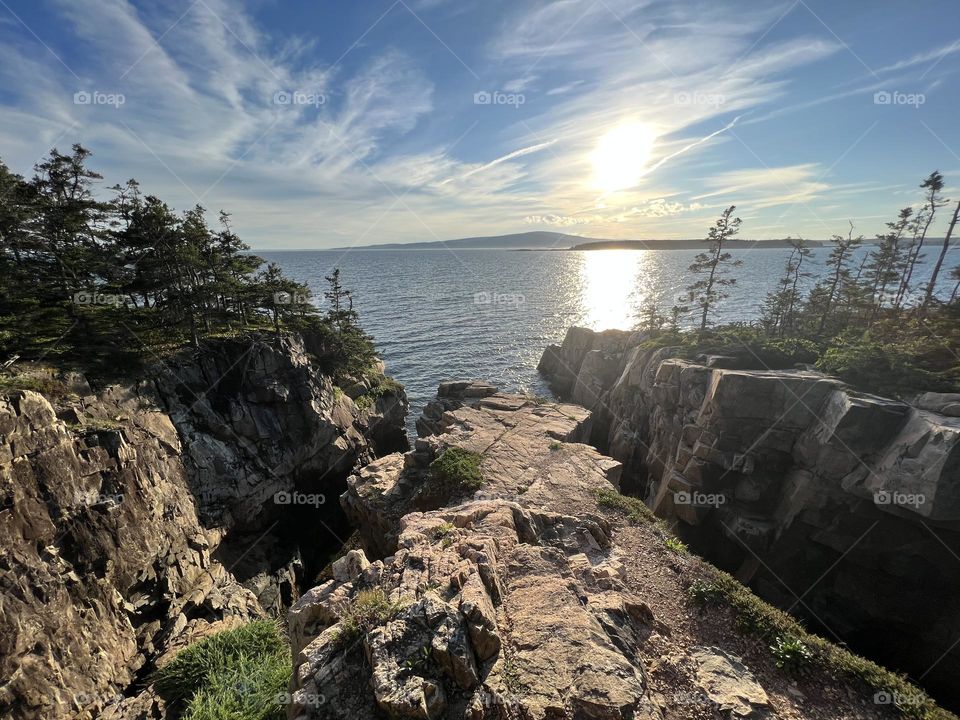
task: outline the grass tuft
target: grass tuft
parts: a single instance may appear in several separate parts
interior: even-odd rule
[[[360,591],[356,596],[346,607],[341,615],[337,640],[344,644],[354,641],[367,634],[370,630],[387,622],[397,615],[404,606],[402,602],[391,602],[381,588]]]
[[[786,670],[818,669],[831,676],[843,676],[863,683],[876,694],[896,698],[896,705],[903,717],[913,720],[957,720],[956,716],[940,707],[921,690],[903,678],[822,638],[808,632],[795,618],[763,601],[731,576],[701,561],[700,566],[707,577],[693,581],[686,591],[692,604],[702,607],[730,607],[741,630],[768,640],[778,666]]]
[[[240,627],[214,634],[180,651],[172,661],[154,673],[152,680],[155,690],[170,704],[185,704],[182,720],[284,720],[287,711],[281,700],[288,687],[292,670],[290,652],[278,626],[272,621],[255,621]]]
[[[595,491],[599,507],[618,511],[626,515],[629,520],[635,523],[651,522],[658,523],[658,519],[646,504],[640,499],[624,495],[612,488],[603,488]]]

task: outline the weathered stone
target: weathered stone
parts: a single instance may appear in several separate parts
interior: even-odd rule
[[[657,514],[678,522],[678,533],[700,553],[733,571],[743,566],[759,592],[802,613],[812,607],[811,621],[851,630],[851,640],[880,636],[897,645],[897,663],[912,657],[909,667],[942,689],[953,686],[950,678],[960,672],[960,649],[951,646],[960,631],[960,600],[948,588],[960,582],[960,565],[954,556],[960,546],[960,421],[946,413],[960,398],[957,394],[925,393],[910,404],[854,392],[838,381],[813,371],[751,369],[748,357],[702,359],[706,365],[675,358],[674,348],[645,349],[638,346],[642,335],[633,335],[622,349],[591,362],[602,334],[572,327],[563,346],[545,350],[541,370],[566,399],[582,387],[579,397],[595,410],[593,441],[623,463],[622,488],[645,499]],[[783,591],[783,587],[810,589],[798,608],[795,596]],[[765,565],[757,566],[751,553],[762,553]],[[939,588],[935,607],[930,605],[931,588]],[[867,639],[863,651],[881,649]],[[597,370],[617,365],[618,375]]]
[[[692,658],[697,665],[696,678],[699,686],[727,717],[759,719],[768,716],[769,700],[766,693],[740,659],[733,656],[716,647],[710,647],[693,651]]]

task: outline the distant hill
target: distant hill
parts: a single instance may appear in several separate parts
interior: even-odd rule
[[[706,247],[707,243],[701,239],[680,239],[622,240],[600,239],[547,231],[528,232],[493,236],[480,236],[440,241],[378,244],[345,248],[334,248],[339,250],[356,249],[394,250],[435,249],[447,248],[458,249],[556,250],[644,249],[698,249]],[[726,244],[731,248],[783,248],[788,246],[787,240],[731,240]],[[819,241],[807,241],[807,245],[815,247],[824,244]]]
[[[595,239],[555,232],[539,231],[493,236],[484,236],[463,238],[444,241],[438,241],[407,243],[391,243],[352,247],[352,249],[432,249],[445,247],[463,249],[569,249],[575,244],[594,241]]]
[[[590,241],[573,246],[571,250],[635,249],[700,249],[705,248],[710,244],[702,239],[676,239],[672,240],[610,240]],[[783,239],[759,240],[748,240],[732,239],[725,242],[723,247],[731,249],[773,249],[790,247],[788,240]],[[806,247],[819,247],[824,245],[823,241],[805,240]]]

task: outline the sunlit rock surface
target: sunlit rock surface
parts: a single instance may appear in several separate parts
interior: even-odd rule
[[[960,672],[960,601],[955,590],[960,582],[960,422],[953,411],[957,396],[927,392],[911,404],[853,392],[837,380],[804,370],[767,370],[750,357],[679,359],[677,348],[643,348],[643,334],[570,328],[563,344],[546,349],[539,367],[561,396],[581,403],[595,414],[591,442],[624,464],[623,490],[643,498],[658,515],[676,521],[678,532],[700,553],[749,582],[765,597],[801,615],[828,636],[841,637],[869,656],[920,676],[931,687],[960,702],[953,680]]]
[[[95,394],[82,379],[73,378],[70,395],[52,399],[31,391],[8,392],[0,397],[0,715],[20,719],[157,717],[163,705],[144,688],[146,675],[186,643],[235,622],[273,614],[298,598],[309,565],[306,551],[316,545],[307,532],[333,511],[348,474],[379,451],[368,442],[372,422],[398,425],[381,433],[387,439],[403,428],[404,396],[391,398],[401,408],[400,417],[387,396],[362,413],[310,364],[299,336],[282,340],[228,341],[168,361],[156,378],[130,387],[113,386]],[[329,494],[330,504],[295,505],[289,498]]]
[[[593,418],[583,408],[497,392],[484,383],[444,384],[419,427],[423,435],[409,454],[384,457],[351,477],[341,501],[358,526],[364,549],[351,551],[332,569],[331,578],[302,596],[287,615],[295,666],[289,715],[292,720],[408,718],[535,719],[824,718],[891,718],[889,708],[875,705],[871,695],[816,674],[799,685],[776,668],[765,645],[744,641],[729,617],[702,621],[686,600],[685,584],[697,576],[698,561],[667,549],[662,529],[648,521],[630,523],[598,502],[598,492],[616,493],[621,464],[582,442],[590,433]],[[429,464],[451,447],[481,453],[482,488],[448,498],[436,493]],[[347,629],[355,604],[379,592],[391,607],[360,632]],[[828,705],[800,702],[808,693]]]

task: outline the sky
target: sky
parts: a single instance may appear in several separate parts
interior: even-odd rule
[[[902,207],[920,202],[919,182],[936,168],[946,176],[946,196],[960,198],[960,4],[955,0],[474,0],[0,0],[0,159],[25,177],[52,146],[64,151],[77,141],[94,152],[90,165],[104,175],[103,189],[134,176],[145,190],[181,210],[197,205],[231,212],[234,230],[256,249],[321,248],[548,230],[599,238],[701,238],[723,208],[735,203],[745,238],[826,238],[850,227],[870,238]]]

